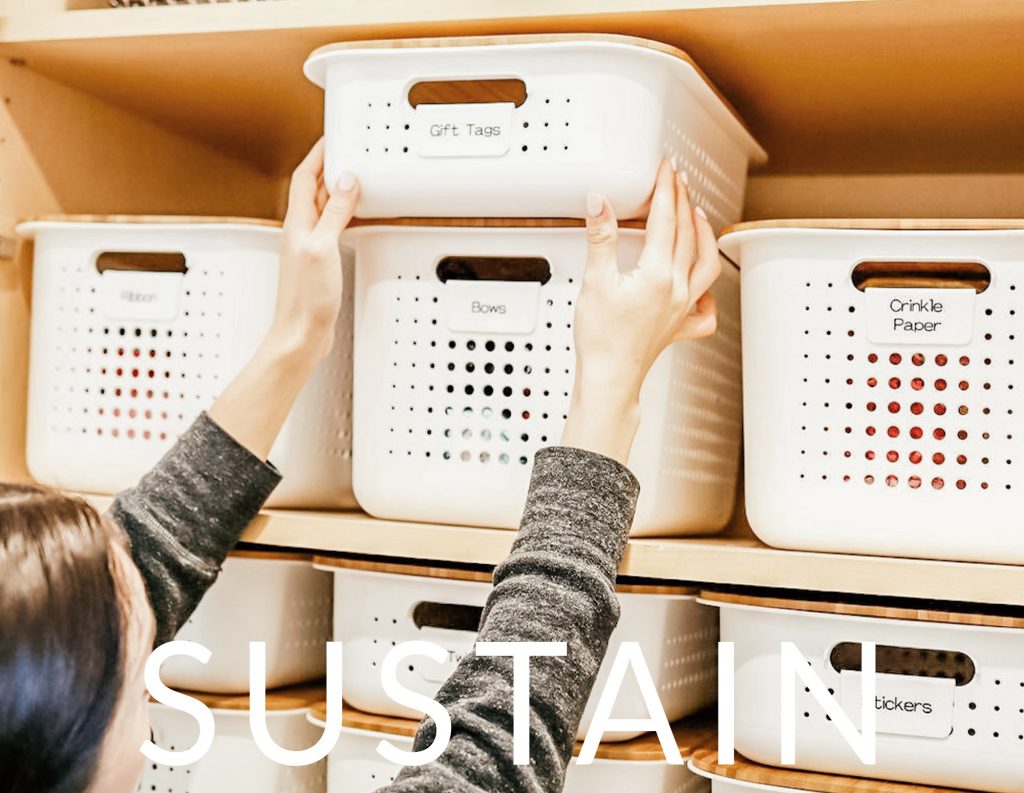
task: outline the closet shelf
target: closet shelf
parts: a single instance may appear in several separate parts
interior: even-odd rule
[[[65,0],[70,7],[94,6],[91,10],[35,11],[36,0],[5,0],[16,9],[0,22],[0,53],[5,59],[233,155],[269,174],[285,176],[322,129],[322,92],[303,77],[302,65],[309,52],[329,42],[402,37],[572,32],[617,33],[656,39],[688,51],[742,115],[771,157],[765,174],[900,174],[1013,173],[1019,171],[1019,134],[1024,125],[1024,104],[1018,100],[1024,64],[1019,55],[1019,32],[1024,24],[1024,4],[998,0],[972,0],[968,14],[963,3],[946,0],[821,0],[796,4],[789,0],[525,0],[516,4],[445,0],[432,3],[310,0],[277,0],[170,7],[100,9],[103,0]]]
[[[1024,566],[982,564],[789,551],[770,548],[739,528],[720,537],[632,539],[619,573],[630,577],[698,583],[999,605],[1024,606]],[[514,531],[378,520],[359,512],[320,512],[268,510],[262,513],[245,532],[242,541],[267,546],[321,552],[492,566],[503,560],[511,548]],[[110,504],[110,498],[89,496],[89,501],[101,510]]]

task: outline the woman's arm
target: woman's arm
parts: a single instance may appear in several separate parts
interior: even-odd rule
[[[271,328],[252,358],[206,413],[201,416],[159,463],[135,487],[117,496],[108,514],[125,529],[131,541],[133,557],[146,582],[158,625],[157,644],[170,640],[217,577],[225,557],[281,479],[277,471],[265,460],[295,400],[316,367],[330,351],[343,288],[338,238],[354,213],[360,192],[353,176],[343,177],[331,198],[322,183],[323,149],[321,141],[294,173],[283,234],[277,303]]]
[[[538,453],[523,521],[511,554],[497,569],[478,638],[484,642],[567,642],[568,657],[531,659],[530,766],[513,765],[512,659],[466,656],[436,698],[452,717],[452,737],[447,750],[434,764],[404,770],[387,793],[561,792],[578,726],[619,615],[614,583],[633,519],[639,486],[626,467],[639,419],[639,391],[645,375],[660,353],[673,341],[710,335],[715,329],[715,305],[706,293],[720,272],[716,239],[704,215],[691,209],[685,183],[666,162],[659,171],[640,268],[625,275],[617,267],[616,221],[607,202],[599,196],[588,197],[589,262],[576,312],[574,330],[578,357],[575,390],[561,446]],[[417,750],[433,742],[435,725],[427,718],[416,737]]]

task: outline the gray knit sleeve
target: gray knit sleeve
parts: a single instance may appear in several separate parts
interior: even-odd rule
[[[157,645],[172,639],[215,580],[228,553],[280,480],[277,470],[248,451],[203,413],[164,457],[137,485],[117,496],[107,514],[125,530],[130,539],[133,558],[144,579],[157,623]]]
[[[610,459],[578,449],[555,447],[538,453],[522,524],[510,556],[495,570],[494,585],[483,616],[478,640],[510,642],[567,642],[567,657],[531,659],[530,766],[513,765],[512,659],[466,656],[436,697],[452,718],[452,738],[446,752],[434,763],[404,770],[386,791],[390,793],[481,793],[485,791],[556,793],[562,789],[578,726],[620,613],[614,583],[633,518],[640,486],[628,469]],[[419,750],[433,742],[434,723],[426,718],[415,740]]]

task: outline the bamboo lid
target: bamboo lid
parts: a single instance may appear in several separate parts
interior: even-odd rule
[[[485,583],[492,583],[493,571],[446,567],[337,557],[315,556],[313,562],[318,566],[331,568],[355,570],[367,572]],[[618,583],[615,590],[622,594],[643,594],[681,596],[691,596],[697,594],[695,589],[683,586]]]
[[[294,710],[308,709],[325,698],[325,690],[322,683],[295,686],[268,691],[266,695],[266,710],[276,712]],[[251,698],[247,695],[228,695],[194,692],[180,692],[187,696],[197,699],[211,709],[234,711],[249,711]]]
[[[850,230],[940,231],[1024,230],[1024,219],[1000,219],[996,218],[958,219],[865,218],[859,219],[844,218],[834,219],[776,219],[744,222],[729,226],[720,233],[720,237],[742,232],[771,229],[783,229],[794,230],[805,229]]]
[[[596,754],[596,758],[610,760],[653,762],[664,761],[664,755],[656,733],[649,733],[629,741],[621,742],[606,742],[601,744]],[[420,723],[415,720],[369,714],[344,705],[342,721],[344,727],[403,737],[414,737]],[[714,718],[712,713],[708,712],[696,717],[680,721],[673,725],[673,733],[680,753],[684,759],[690,757],[697,749],[710,743],[714,738]],[[322,724],[326,719],[326,702],[319,702],[310,709],[310,716]],[[578,755],[582,745],[578,742],[574,748],[574,756]]]
[[[897,607],[818,600],[810,600],[709,591],[700,592],[701,599],[717,605],[733,605],[827,614],[969,626],[997,628],[1024,629],[1024,617],[1019,616]]]
[[[705,747],[697,750],[690,760],[691,767],[706,775],[721,777],[746,783],[786,788],[814,793],[970,793],[959,789],[941,788],[834,775],[763,766],[736,755],[734,765],[719,765],[717,749]]]
[[[113,215],[91,214],[49,214],[27,218],[23,222],[27,224],[46,223],[116,224],[135,225],[237,225],[279,229],[283,224],[277,220],[226,216],[149,215]]]

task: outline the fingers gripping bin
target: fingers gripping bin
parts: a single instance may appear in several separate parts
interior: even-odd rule
[[[593,764],[579,765],[573,758],[566,772],[565,793],[615,793],[626,790],[648,793],[706,793],[711,789],[707,781],[693,773],[684,765],[667,765],[657,736],[650,734],[626,743],[600,745]],[[380,741],[387,740],[401,751],[411,751],[418,721],[377,716],[346,709],[343,715],[342,734],[334,750],[328,757],[328,793],[371,793],[392,782],[401,771],[401,767],[384,759],[376,750]],[[681,756],[686,760],[696,747],[713,739],[713,732],[704,721],[693,725],[683,723],[675,725],[674,731]],[[322,730],[326,724],[326,707],[322,704],[312,707],[309,715],[310,722]],[[578,755],[580,743],[573,753]]]
[[[359,210],[362,217],[581,217],[588,191],[604,192],[621,218],[640,216],[661,158],[672,154],[689,174],[695,200],[706,209],[716,228],[740,219],[748,164],[763,161],[765,155],[733,112],[684,52],[660,43],[618,36],[577,35],[407,40],[332,45],[315,51],[305,65],[306,76],[326,90],[326,184],[334,184],[343,170],[357,172],[363,189]]]
[[[442,665],[421,657],[398,669],[398,682],[407,689],[433,697],[461,659],[473,648],[482,612],[491,589],[490,574],[318,558],[317,565],[335,573],[335,604],[363,602],[376,604],[371,611],[335,607],[334,638],[345,646],[344,690],[347,703],[366,712],[405,718],[419,717],[419,713],[394,703],[385,692],[379,675],[384,657],[394,646],[410,640],[434,641],[448,651],[448,660]],[[695,597],[683,588],[647,588],[620,586],[621,619],[611,638],[609,653],[595,683],[594,692],[602,691],[620,642],[639,642],[668,719],[675,721],[700,710],[715,700],[717,634],[714,611],[696,603]],[[611,717],[616,718],[647,718],[647,710],[633,675],[627,675]],[[582,740],[591,722],[599,694],[595,693],[584,713],[579,734]],[[639,733],[608,733],[604,740],[621,741],[636,737]]]
[[[574,222],[538,221],[513,227],[489,220],[487,227],[376,225],[354,229],[345,239],[355,250],[357,265],[353,485],[361,507],[376,517],[510,528],[518,527],[536,450],[559,442],[568,408],[575,369],[572,322],[587,252],[585,230]],[[741,403],[738,274],[727,264],[713,291],[719,306],[719,331],[711,338],[674,344],[655,362],[641,393],[642,420],[629,464],[642,486],[633,535],[686,534],[714,531],[726,526],[733,508],[739,461]],[[622,228],[619,242],[623,269],[635,267],[644,240],[642,231]]]
[[[223,793],[227,791],[244,791],[251,793],[326,793],[326,760],[303,768],[280,765],[263,755],[251,735],[248,697],[228,697],[190,694],[204,702],[214,713],[215,737],[211,748],[202,759],[188,767],[171,767],[147,762],[138,790],[142,793]],[[272,739],[282,748],[288,750],[304,750],[316,744],[323,732],[308,721],[309,706],[325,695],[321,689],[288,689],[267,694],[267,728]],[[193,746],[198,738],[197,722],[190,715],[152,702],[150,712],[154,744],[166,750],[183,751]]]
[[[939,788],[812,773],[762,766],[736,755],[734,763],[726,765],[719,762],[716,749],[703,748],[697,750],[690,759],[689,767],[694,774],[710,780],[712,793],[791,793],[795,791],[807,791],[811,793],[965,793],[945,787]]]
[[[758,763],[780,765],[780,643],[792,641],[859,730],[861,642],[876,642],[877,765],[864,766],[802,682],[796,684],[796,763],[801,769],[1005,793],[1022,793],[1024,784],[1024,621],[1012,618],[740,597],[707,593],[703,599],[721,606],[721,640],[735,643],[735,749]]]
[[[193,659],[179,656],[167,660],[161,671],[162,680],[172,688],[219,693],[243,693],[249,691],[249,642],[266,642],[266,686],[271,689],[321,679],[326,671],[326,643],[331,639],[332,577],[314,569],[309,558],[238,551],[226,560],[222,573],[177,636],[176,640],[197,642],[212,651],[211,660],[204,665]]]
[[[741,225],[721,239],[722,250],[741,266],[744,322],[746,504],[752,529],[769,545],[795,549],[1009,563],[1024,563],[1024,538],[1016,518],[1024,508],[1024,493],[1017,474],[1024,416],[1019,405],[1024,279],[1020,278],[1024,225],[994,222],[905,221],[887,225],[876,220]]]
[[[18,231],[35,239],[27,455],[32,476],[44,483],[88,492],[113,493],[131,486],[156,463],[201,411],[206,410],[248,361],[269,328],[273,316],[278,276],[279,223],[189,218],[78,218],[26,222]],[[269,503],[274,506],[353,507],[351,488],[351,298],[338,319],[335,349],[304,389],[270,456],[285,477]]]

